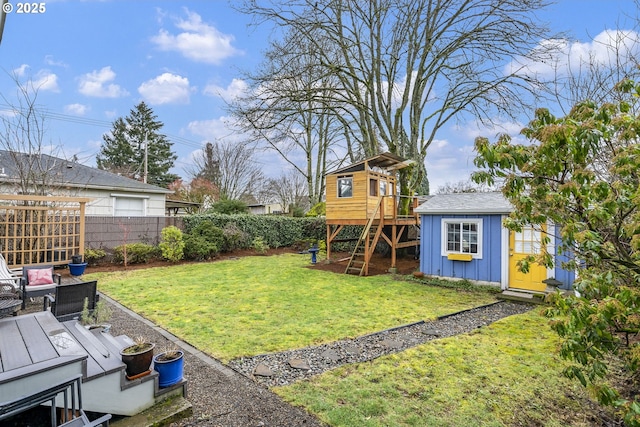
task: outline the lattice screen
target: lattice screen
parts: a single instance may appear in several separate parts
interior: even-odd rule
[[[84,255],[85,231],[85,206],[89,199],[85,198],[33,196],[24,196],[0,195],[0,249],[11,269],[25,265],[44,264],[69,264],[72,255]]]

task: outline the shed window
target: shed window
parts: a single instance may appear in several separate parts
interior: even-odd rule
[[[442,219],[442,256],[446,256],[450,254],[472,254],[474,258],[482,258],[482,219]]]
[[[338,193],[338,197],[341,198],[349,197],[353,197],[353,179],[350,175],[349,177],[339,177],[337,181]]]

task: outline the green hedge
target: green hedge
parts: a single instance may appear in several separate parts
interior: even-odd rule
[[[190,233],[202,222],[208,220],[221,229],[234,226],[246,233],[248,238],[242,240],[243,249],[249,248],[254,239],[261,238],[270,248],[288,247],[307,239],[314,239],[321,240],[326,238],[326,224],[324,218],[302,218],[283,216],[240,214],[235,215],[217,214],[203,214],[184,217],[185,233]]]

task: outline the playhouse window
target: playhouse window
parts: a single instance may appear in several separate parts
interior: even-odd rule
[[[472,254],[474,258],[482,258],[481,238],[482,234],[482,219],[464,219],[443,219],[442,224],[442,255],[446,256],[453,253]]]
[[[370,196],[377,197],[378,195],[378,180],[376,179],[371,178],[369,181],[370,192]]]
[[[386,180],[380,180],[379,186],[380,188],[380,195],[383,196],[387,195],[387,184]]]
[[[339,198],[349,197],[353,197],[353,177],[339,177],[337,181],[338,193]]]

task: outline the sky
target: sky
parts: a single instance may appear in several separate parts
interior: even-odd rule
[[[46,118],[46,137],[49,144],[62,147],[65,157],[77,156],[80,162],[93,166],[103,140],[101,136],[111,129],[113,121],[128,114],[141,101],[145,101],[164,124],[162,132],[167,135],[178,158],[172,171],[188,179],[186,170],[193,162],[193,153],[207,141],[233,141],[234,137],[225,125],[228,121],[224,99],[230,99],[244,88],[243,71],[252,71],[260,64],[270,36],[269,29],[249,26],[250,18],[237,12],[224,0],[195,1],[161,0],[126,1],[57,0],[38,3],[38,13],[26,13],[26,4],[10,0],[13,11],[8,12],[0,48],[0,114],[7,114],[7,105],[15,102],[16,84],[14,76],[22,82],[30,80],[39,87],[37,103]],[[566,47],[569,52],[588,52],[599,47],[593,40],[606,38],[606,30],[631,29],[631,21],[625,16],[636,15],[634,0],[560,0],[538,16],[555,30],[567,32],[573,39]],[[453,123],[441,132],[428,150],[426,163],[432,191],[445,184],[466,180],[473,169],[473,142],[476,136],[494,137],[496,129],[480,129],[474,122],[459,124]],[[277,177],[288,167],[272,153],[260,153],[257,163],[263,165],[266,176]],[[522,123],[508,124],[503,128],[515,134],[529,118],[523,118]]]

